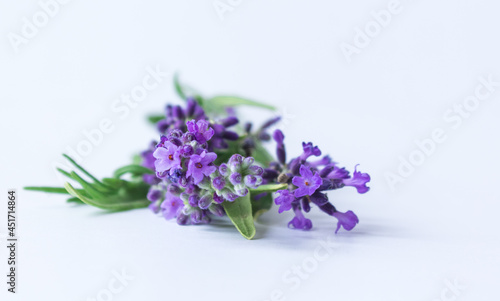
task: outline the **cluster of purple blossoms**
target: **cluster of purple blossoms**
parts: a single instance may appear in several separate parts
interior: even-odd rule
[[[237,133],[226,129],[237,124],[238,119],[228,111],[228,117],[215,121],[209,119],[200,105],[193,99],[188,99],[186,109],[179,106],[167,106],[165,119],[158,121],[157,126],[162,135],[159,142],[153,142],[142,155],[143,160],[142,165],[155,171],[154,175],[144,175],[144,181],[151,186],[147,197],[151,202],[150,207],[155,213],[161,212],[166,219],[176,218],[180,225],[206,223],[211,221],[211,215],[224,216],[225,212],[221,204],[225,201],[231,202],[250,193],[249,189],[257,188],[260,184],[287,184],[287,189],[277,190],[273,195],[274,202],[279,206],[279,213],[290,210],[296,215],[288,224],[288,228],[306,230],[312,229],[312,221],[303,215],[311,210],[311,203],[338,220],[336,234],[341,227],[348,231],[354,228],[360,219],[351,211],[340,212],[330,203],[326,192],[349,186],[356,188],[359,194],[367,193],[370,189],[366,185],[370,180],[370,175],[357,171],[357,165],[352,175],[345,168],[340,167],[327,156],[322,157],[320,149],[311,143],[303,143],[303,153],[287,162],[283,133],[277,129],[271,137],[277,142],[277,162],[272,162],[265,169],[255,164],[252,154],[258,150],[256,146],[271,139],[268,129],[280,120],[279,116],[270,120],[252,133],[252,123],[243,124],[241,138]],[[219,150],[228,149],[228,141],[237,141],[240,148],[239,153],[246,155],[233,154],[226,163],[216,162]],[[265,193],[253,196],[255,201],[261,198]],[[315,160],[311,157],[321,157]]]
[[[225,149],[229,146],[226,140],[233,141],[237,140],[239,137],[236,132],[227,130],[227,128],[234,126],[238,123],[238,119],[234,116],[229,116],[216,122],[210,123],[202,107],[192,98],[188,98],[186,107],[184,110],[180,105],[173,106],[167,104],[165,118],[161,120],[157,123],[157,127],[160,133],[166,135],[173,130],[179,130],[183,132],[189,131],[193,131],[193,127],[197,127],[196,123],[192,123],[191,121],[196,121],[203,120],[207,121],[209,126],[213,132],[212,139],[209,139],[204,142],[201,142],[202,144],[210,140],[207,145],[207,149],[211,151],[215,149]],[[202,137],[200,141],[204,141]]]
[[[193,120],[185,122],[187,131],[183,132],[178,129],[173,129],[163,136],[154,149],[143,153],[144,165],[152,166],[155,171],[156,179],[150,182],[151,186],[147,197],[151,202],[150,208],[156,213],[161,212],[166,219],[177,218],[177,222],[182,225],[189,224],[209,223],[211,220],[210,215],[223,216],[225,213],[221,203],[225,201],[234,202],[237,198],[248,195],[250,188],[257,188],[263,181],[262,176],[264,172],[263,168],[255,165],[252,157],[244,157],[238,154],[231,156],[227,163],[223,163],[218,166],[214,164],[218,154],[210,151],[208,146],[210,141],[215,135],[215,131],[206,120],[201,119],[197,121]]]
[[[370,176],[366,173],[358,172],[356,166],[352,177],[345,168],[340,168],[328,155],[314,161],[307,161],[311,157],[318,157],[322,155],[319,148],[311,143],[303,143],[303,153],[287,163],[284,142],[284,135],[280,130],[276,130],[272,136],[277,143],[277,154],[278,162],[271,163],[270,167],[265,169],[263,176],[264,183],[275,182],[288,184],[288,189],[276,191],[274,197],[275,202],[279,207],[279,213],[290,210],[295,213],[295,217],[288,223],[289,228],[307,230],[312,229],[312,221],[304,217],[303,211],[310,212],[312,203],[328,214],[337,218],[338,222],[336,232],[342,227],[348,231],[354,228],[359,221],[358,217],[351,211],[343,212],[338,211],[329,201],[325,192],[349,186],[355,187],[360,194],[370,191],[366,185],[370,180]]]

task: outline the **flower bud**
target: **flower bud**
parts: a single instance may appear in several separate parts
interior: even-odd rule
[[[229,181],[234,185],[239,185],[242,181],[242,175],[236,171],[229,176]]]
[[[205,195],[199,199],[198,206],[202,209],[208,209],[210,206],[213,200],[213,198],[209,195]]]
[[[230,190],[226,188],[222,191],[223,198],[231,202],[235,201],[239,196]]]
[[[225,215],[225,212],[223,207],[222,206],[222,205],[217,204],[213,204],[208,208],[211,213],[215,215],[220,217]]]
[[[222,190],[225,186],[226,182],[224,178],[225,177],[220,176],[219,177],[215,177],[212,181],[212,186],[217,190]]]
[[[147,194],[147,199],[152,202],[155,202],[161,199],[162,197],[162,191],[155,188],[150,188]]]
[[[224,202],[224,198],[221,196],[220,196],[215,192],[214,191],[213,198],[214,202],[218,204],[222,204],[220,203]]]
[[[228,167],[225,163],[224,163],[219,166],[219,173],[223,176],[225,177],[226,176],[229,174]]]
[[[252,165],[248,168],[248,172],[253,175],[260,176],[262,176],[264,173],[264,169],[261,167],[256,165]]]
[[[189,205],[193,207],[197,207],[199,205],[200,197],[197,195],[190,195],[188,199],[188,201]]]
[[[248,157],[243,160],[242,165],[243,169],[246,169],[250,167],[255,161],[253,157]]]
[[[235,187],[236,194],[240,196],[242,196],[242,197],[247,195],[249,191],[246,187],[242,186],[244,187]]]
[[[245,185],[251,188],[257,188],[262,182],[262,177],[258,176],[251,175],[247,175],[244,179]]]
[[[178,217],[177,215],[177,220],[176,220],[179,225],[187,225],[189,222],[189,215],[186,215],[182,213],[179,213]]]

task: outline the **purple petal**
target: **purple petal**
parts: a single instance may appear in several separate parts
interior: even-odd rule
[[[349,231],[353,229],[359,221],[358,217],[350,210],[344,213],[338,211],[334,213],[332,215],[338,219],[337,228],[335,232],[336,234],[342,225],[345,230]]]
[[[300,173],[303,178],[307,179],[311,179],[313,176],[313,174],[310,168],[304,165],[301,165],[300,168]]]

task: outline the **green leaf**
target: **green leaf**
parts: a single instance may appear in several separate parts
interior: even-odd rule
[[[243,105],[263,108],[275,111],[277,109],[273,106],[248,99],[235,96],[215,96],[205,101],[204,106],[209,107],[223,108],[226,107],[242,106]]]
[[[38,187],[31,186],[27,187],[24,187],[25,190],[36,191],[46,192],[50,193],[67,194],[68,194],[67,190],[65,188],[59,187]]]
[[[115,178],[119,178],[123,175],[127,173],[137,176],[137,175],[152,174],[154,173],[154,171],[150,169],[140,165],[128,165],[118,169],[114,172],[114,176]]]
[[[137,154],[135,154],[132,158],[132,164],[137,165],[141,165],[143,161],[143,159],[141,155]]]
[[[85,205],[85,203],[78,198],[77,197],[73,197],[66,200],[68,201],[65,202],[70,203],[81,205]]]
[[[257,200],[254,199],[253,194],[252,197],[252,208],[253,216],[254,220],[258,220],[256,219],[262,214],[268,211],[269,211],[273,204],[273,198],[271,193],[268,193],[264,196],[263,196]]]
[[[109,191],[110,187],[104,184],[86,170],[81,166],[75,162],[72,158],[65,154],[63,154],[63,156],[86,175],[91,178],[94,182],[95,186],[99,187],[102,190]],[[75,179],[73,180],[78,180],[74,175],[70,174],[63,170],[59,168],[58,169],[59,171],[66,176]],[[80,177],[77,175],[76,175],[76,176]]]
[[[228,216],[232,222],[236,227],[243,237],[250,240],[254,237],[256,232],[252,214],[252,208],[250,196],[249,192],[245,197],[241,197],[232,202],[225,201],[222,204]]]
[[[174,85],[176,92],[181,99],[186,100],[186,94],[184,92],[183,88],[180,83],[179,80],[179,76],[177,72],[174,76]]]
[[[161,120],[165,119],[165,116],[163,115],[150,115],[152,116],[148,116],[148,118],[147,118],[149,122],[155,125],[157,123]]]
[[[111,196],[104,199],[92,198],[83,194],[76,189],[69,183],[65,183],[64,188],[73,196],[79,198],[83,202],[89,205],[103,209],[113,211],[121,211],[146,207],[151,203],[145,198],[145,194],[143,195],[144,199],[136,199],[136,195],[123,195],[123,192],[116,196]]]
[[[139,176],[148,173],[148,175],[154,171],[139,165],[131,165],[125,166],[116,170],[113,178],[104,178],[101,182],[68,156],[64,155],[74,166],[93,181],[88,181],[80,176],[77,172],[73,171],[68,172],[61,169],[57,170],[71,180],[78,182],[83,188],[74,188],[70,183],[65,183],[64,188],[56,187],[25,187],[26,190],[40,191],[52,193],[69,194],[74,197],[66,200],[71,203],[83,203],[107,210],[114,211],[119,211],[147,207],[150,203],[146,196],[149,189],[149,185],[143,182]],[[128,173],[132,175],[132,181],[120,179],[121,176]]]
[[[244,139],[241,137],[236,141],[225,141],[229,144],[227,149],[217,149],[217,157],[215,161],[215,164],[220,165],[221,163],[225,163],[229,160],[231,156],[235,154],[239,154],[244,155],[244,151],[241,147],[241,141]]]
[[[288,186],[288,184],[284,183],[280,184],[269,184],[261,185],[258,187],[253,189],[249,189],[252,194],[257,194],[265,192],[275,192],[279,190],[286,189]]]
[[[269,166],[269,163],[276,160],[273,157],[262,144],[262,143],[257,142],[254,149],[252,153],[252,155],[256,161],[266,167]]]

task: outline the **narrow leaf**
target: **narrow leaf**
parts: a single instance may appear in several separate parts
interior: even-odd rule
[[[65,188],[59,187],[36,187],[30,186],[28,187],[24,187],[25,190],[36,191],[47,192],[51,193],[68,194],[67,190]]]
[[[127,173],[131,173],[133,175],[154,174],[154,171],[150,169],[140,165],[128,165],[118,169],[114,172],[114,176],[115,178],[119,178],[123,175]]]
[[[284,183],[282,184],[269,184],[261,185],[258,187],[253,189],[249,189],[252,194],[257,194],[265,192],[275,192],[279,190],[286,189],[288,186],[288,184]]]
[[[267,150],[260,142],[256,143],[255,148],[252,153],[252,157],[258,162],[264,166],[269,166],[269,162],[270,163],[275,160]]]
[[[80,205],[84,205],[85,203],[78,198],[77,197],[73,197],[66,200],[67,203],[72,203]]]
[[[152,116],[148,116],[148,121],[153,124],[156,124],[161,120],[165,119],[165,116],[163,115],[150,115]]]
[[[174,86],[176,91],[178,95],[181,99],[186,100],[186,96],[182,87],[179,81],[179,75],[176,73],[174,76]]]
[[[216,96],[206,101],[206,105],[208,105],[218,107],[225,107],[240,106],[242,105],[258,107],[267,109],[275,111],[277,109],[273,106],[248,99],[235,96]]]
[[[114,211],[121,211],[139,208],[147,207],[150,203],[147,199],[143,199],[128,201],[121,203],[112,202],[108,203],[104,203],[100,201],[94,200],[88,197],[81,193],[70,184],[66,182],[64,186],[69,193],[73,196],[78,198],[85,203],[92,206],[107,210]]]
[[[96,183],[93,183],[101,189],[107,191],[109,191],[110,187],[105,185],[81,166],[75,162],[72,158],[65,154],[62,155],[76,167],[95,182]]]

